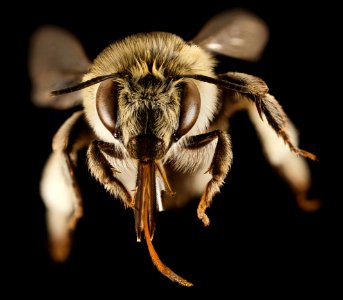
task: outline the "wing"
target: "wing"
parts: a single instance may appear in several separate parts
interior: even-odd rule
[[[238,8],[237,9],[229,10],[214,16],[206,23],[197,35],[193,38],[192,42],[212,52],[232,57],[249,61],[257,61],[261,56],[269,37],[269,31],[266,23],[256,15],[244,9]]]
[[[50,95],[51,91],[79,83],[84,75],[88,70],[90,63],[78,39],[68,32],[58,27],[46,25],[40,28],[33,34],[29,47],[29,74],[31,78],[32,86],[32,100],[35,105],[43,107],[51,107],[57,109],[67,109],[81,102],[81,94],[79,91],[54,97]]]

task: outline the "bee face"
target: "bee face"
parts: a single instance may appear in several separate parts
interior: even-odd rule
[[[167,148],[170,143],[178,122],[180,107],[180,89],[173,83],[164,78],[160,78],[152,73],[142,76],[125,80],[122,84],[118,84],[118,123],[120,127],[120,133],[124,144],[132,157],[139,158],[150,157],[151,159],[160,158],[164,155]],[[145,151],[141,152],[142,149],[149,149],[149,155]]]
[[[214,61],[211,56],[197,46],[188,44],[180,38],[172,34],[166,33],[151,33],[143,35],[138,34],[115,43],[106,48],[95,60],[90,72],[85,76],[84,80],[111,73],[121,73],[119,77],[89,88],[84,91],[84,104],[86,115],[95,132],[102,140],[113,143],[115,139],[119,139],[125,149],[132,158],[153,160],[162,158],[174,141],[191,131],[198,130],[208,124],[216,107],[216,89],[213,85],[177,78],[181,74],[201,74],[214,76],[213,71]]]

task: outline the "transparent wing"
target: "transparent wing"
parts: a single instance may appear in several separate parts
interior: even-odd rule
[[[29,74],[31,78],[32,86],[32,100],[35,105],[45,107],[51,107],[57,109],[66,109],[71,107],[80,103],[81,99],[81,92],[76,92],[55,97],[50,96],[51,91],[75,84],[80,82],[83,76],[88,70],[90,63],[78,39],[67,31],[55,26],[46,25],[38,29],[32,36],[29,47]]]
[[[229,10],[214,16],[205,24],[197,35],[193,38],[192,42],[212,52],[232,57],[249,61],[257,61],[261,56],[269,37],[269,32],[267,24],[260,18],[256,15],[249,11],[241,8],[237,8],[235,9]]]

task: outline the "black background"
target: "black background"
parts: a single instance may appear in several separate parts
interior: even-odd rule
[[[339,205],[342,198],[340,186],[340,149],[336,141],[340,139],[338,124],[340,120],[338,104],[341,98],[339,78],[340,58],[337,44],[339,32],[334,15],[335,9],[329,2],[299,7],[295,1],[210,1],[204,4],[189,2],[132,3],[124,2],[108,4],[99,1],[72,7],[68,3],[50,2],[27,8],[21,7],[22,17],[16,13],[17,8],[8,9],[11,24],[4,25],[3,69],[7,79],[3,133],[4,144],[5,191],[4,201],[11,207],[3,211],[5,235],[4,249],[9,250],[4,259],[8,282],[16,286],[12,291],[35,295],[43,291],[47,295],[59,293],[66,295],[87,295],[93,292],[112,298],[119,297],[118,293],[123,290],[126,296],[136,293],[146,296],[175,291],[185,295],[195,295],[197,291],[207,290],[227,296],[252,294],[277,296],[287,294],[317,292],[323,289],[327,294],[339,288],[340,258],[339,241],[342,235],[339,227],[341,215]],[[246,7],[264,19],[270,28],[270,39],[263,56],[258,63],[246,63],[222,57],[221,71],[242,71],[259,76],[267,82],[271,93],[277,98],[300,131],[301,147],[318,155],[320,163],[309,161],[314,183],[311,194],[322,199],[322,210],[311,214],[305,213],[297,207],[293,195],[286,184],[275,174],[264,158],[253,128],[244,114],[237,114],[232,121],[231,133],[233,143],[234,161],[225,185],[208,210],[212,225],[205,229],[196,216],[197,199],[184,209],[164,212],[159,215],[154,244],[162,260],[177,273],[194,283],[194,288],[185,288],[173,283],[159,273],[151,262],[145,243],[136,243],[132,212],[124,209],[119,201],[111,198],[88,174],[81,159],[80,183],[84,188],[85,213],[76,230],[74,247],[70,259],[63,265],[54,265],[50,260],[46,250],[44,210],[38,191],[40,172],[51,149],[51,137],[71,112],[36,108],[30,102],[30,82],[27,72],[27,54],[29,37],[36,28],[44,24],[55,24],[68,29],[80,39],[91,59],[111,42],[132,33],[158,30],[173,32],[188,40],[192,38],[206,21],[215,14],[232,7]]]

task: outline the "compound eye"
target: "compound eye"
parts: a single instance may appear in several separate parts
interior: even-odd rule
[[[114,135],[116,131],[116,122],[118,107],[118,102],[115,84],[111,78],[102,82],[99,86],[96,95],[96,106],[97,112],[101,121],[106,128]]]
[[[174,135],[175,140],[177,140],[187,133],[194,125],[198,117],[200,111],[201,103],[201,99],[199,91],[197,87],[193,81],[189,79],[185,79],[183,91],[181,97],[181,101],[179,119],[179,124],[177,129]]]

